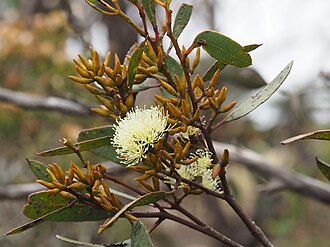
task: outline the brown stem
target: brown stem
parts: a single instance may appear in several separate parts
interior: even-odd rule
[[[240,244],[227,237],[219,232],[203,223],[203,225],[195,224],[189,221],[183,219],[177,216],[171,214],[167,212],[133,212],[132,215],[142,218],[165,218],[186,226],[213,238],[223,243],[227,246],[236,247],[243,247]]]
[[[246,213],[243,209],[236,201],[231,193],[228,182],[227,183],[225,167],[223,164],[221,167],[220,178],[222,185],[222,186],[224,193],[224,199],[228,204],[235,212],[241,219],[254,237],[264,246],[268,247],[272,247],[273,246],[261,229],[256,224]]]
[[[181,66],[182,66],[184,74],[186,78],[187,84],[187,89],[192,103],[193,109],[193,115],[197,109],[197,103],[192,90],[191,81],[190,76],[189,69],[185,60],[185,57],[183,56],[180,48],[176,38],[174,37],[171,26],[172,26],[172,10],[171,10],[167,7],[164,9],[166,10],[167,24],[167,35],[170,39],[175,49],[178,58],[179,58]]]

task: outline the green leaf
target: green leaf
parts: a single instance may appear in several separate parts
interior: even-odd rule
[[[152,0],[142,0],[142,5],[150,21],[154,28],[155,27],[157,26],[156,15],[155,6],[155,2]]]
[[[131,246],[134,247],[152,247],[154,246],[152,242],[147,229],[144,224],[140,221],[137,221],[133,223],[131,237]]]
[[[212,65],[206,72],[203,76],[203,78],[202,78],[204,82],[205,82],[211,79],[215,73],[218,69],[221,71],[226,67],[226,65],[219,61],[216,61],[216,62],[212,64]]]
[[[147,41],[143,41],[136,49],[131,57],[128,67],[127,75],[128,79],[128,84],[131,88],[132,87],[134,83],[134,79],[136,74],[138,65],[140,64],[142,55],[145,47],[145,42]]]
[[[103,210],[99,209],[79,203],[75,203],[75,204],[69,207],[63,209],[57,212],[60,209],[70,204],[72,200],[67,199],[58,194],[53,194],[46,191],[41,191],[31,194],[28,198],[28,203],[24,207],[23,211],[24,215],[32,219],[38,219],[46,215],[52,213],[52,214],[48,216],[45,220],[50,221],[71,222],[94,221],[103,220],[113,215]],[[54,211],[57,213],[53,213]]]
[[[183,72],[183,70],[180,64],[172,57],[168,55],[165,59],[166,66],[171,75],[171,77],[174,81],[174,75],[176,75],[180,78],[182,78]],[[169,98],[174,98],[174,96],[169,93],[162,87],[160,87],[160,90],[164,97]]]
[[[100,227],[100,228],[98,232],[99,234],[101,233],[105,230],[110,227],[116,222],[119,217],[127,211],[139,206],[143,206],[151,204],[160,200],[163,199],[170,194],[172,194],[169,192],[160,191],[158,192],[152,192],[144,195],[127,204],[111,218],[105,221]]]
[[[105,136],[98,138],[90,139],[86,141],[82,141],[74,144],[80,151],[85,151],[93,149],[107,145],[109,145],[111,140],[110,141],[110,136]],[[65,146],[61,146],[63,147],[60,147],[48,150],[42,152],[36,153],[36,155],[43,156],[51,156],[62,155],[71,154],[75,152],[70,148]]]
[[[328,180],[330,181],[330,164],[327,163],[321,160],[317,157],[316,158],[316,162],[319,169]]]
[[[11,230],[4,235],[5,236],[21,233],[34,227],[44,222],[55,215],[66,209],[72,205],[72,203],[70,203],[66,205],[53,211],[46,214],[34,220],[16,228]]]
[[[243,47],[243,50],[246,52],[250,52],[256,49],[262,45],[263,44],[251,44],[253,45],[248,45]]]
[[[292,137],[281,142],[283,145],[287,144],[300,140],[312,139],[321,140],[325,140],[330,141],[330,130],[318,130],[316,131],[310,132],[296,136]]]
[[[180,7],[176,16],[174,23],[173,34],[175,38],[178,38],[188,23],[190,19],[192,12],[193,6],[183,3]]]
[[[278,89],[287,77],[292,68],[293,62],[290,62],[272,81],[272,82],[263,87],[256,95],[252,96],[244,101],[230,112],[225,118],[223,121],[224,123],[236,120],[246,115],[251,112],[255,109],[260,105],[270,98],[273,93]]]
[[[242,46],[236,42],[229,38],[217,32],[211,31],[205,31],[198,34],[194,40],[195,47],[200,46],[211,56],[224,64],[228,64],[233,65],[239,67],[246,67],[252,64],[252,60],[249,54],[245,52]]]
[[[169,71],[173,80],[174,80],[174,76],[175,74],[180,78],[181,78],[183,74],[183,70],[180,64],[172,57],[168,55],[167,57],[166,55],[165,61],[167,68]]]
[[[128,67],[130,61],[127,57],[127,56],[132,57],[133,54],[136,49],[137,49],[138,45],[137,43],[134,43],[130,48],[127,53],[124,60],[123,64],[124,64]]]
[[[106,136],[110,141],[108,145],[105,145],[91,150],[94,154],[107,160],[110,160],[118,164],[121,164],[121,160],[117,157],[117,153],[115,149],[111,143],[111,138],[114,134],[114,131],[112,126],[104,126],[95,128],[87,129],[86,129],[80,132],[78,137],[78,141],[84,141],[102,137]]]
[[[52,182],[52,180],[50,179],[48,174],[46,170],[48,167],[48,166],[41,162],[34,160],[32,160],[26,159],[30,168],[35,175],[38,179],[43,180],[47,182]]]

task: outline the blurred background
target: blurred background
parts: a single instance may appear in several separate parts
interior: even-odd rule
[[[280,145],[281,141],[295,135],[318,129],[330,128],[330,28],[328,18],[330,3],[325,0],[303,2],[296,0],[242,1],[191,0],[186,2],[194,5],[192,20],[180,38],[180,43],[189,46],[195,35],[208,28],[221,32],[243,45],[264,44],[251,54],[254,64],[250,68],[238,71],[229,67],[221,75],[220,85],[227,84],[229,98],[241,101],[274,78],[291,60],[295,61],[294,67],[285,83],[274,97],[248,117],[224,126],[214,136],[214,140],[250,148],[281,167],[307,175],[328,183],[315,165],[315,155],[330,163],[330,143],[315,141],[298,142],[284,147]],[[96,100],[83,88],[69,80],[66,76],[75,74],[72,60],[79,53],[88,56],[88,49],[90,45],[104,56],[108,51],[117,52],[122,60],[131,45],[140,39],[120,18],[101,15],[82,1],[46,0],[2,0],[0,7],[0,193],[6,192],[8,185],[32,183],[35,179],[24,158],[36,158],[44,162],[56,162],[66,167],[74,156],[57,157],[52,159],[38,158],[33,153],[62,145],[59,141],[62,137],[76,138],[81,129],[110,124],[105,119],[88,113],[78,114],[16,106],[5,97],[15,92],[25,92],[27,98],[37,95],[46,97],[53,96],[72,101],[86,108],[97,105]],[[244,165],[232,164],[229,171],[229,178],[240,203],[265,231],[276,246],[329,246],[330,218],[329,205],[293,192],[283,191],[260,192],[265,179],[261,176],[247,170]],[[121,222],[102,236],[95,236],[100,222],[88,223],[47,223],[21,234],[0,239],[0,246],[72,246],[55,239],[56,234],[76,239],[98,243],[116,242],[129,238],[128,224]],[[192,211],[214,227],[247,246],[258,246],[233,213],[220,202],[204,197],[190,198],[185,205],[193,205]],[[215,241],[173,223],[164,223],[152,235],[157,246],[220,246]],[[0,234],[29,221],[21,212],[27,197],[12,199],[0,195]],[[204,53],[199,69],[201,71],[213,63]],[[128,7],[125,1],[120,1],[124,9],[138,21],[136,10]],[[182,1],[173,1],[174,12],[178,9]],[[151,103],[138,98],[140,104]],[[99,158],[89,156],[94,161]]]

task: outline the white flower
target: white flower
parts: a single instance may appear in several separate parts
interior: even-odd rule
[[[201,185],[207,188],[215,191],[218,190],[219,176],[214,179],[212,177],[212,171],[211,167],[213,159],[211,158],[212,154],[212,153],[207,150],[200,149],[196,151],[197,152],[191,156],[193,157],[198,156],[199,158],[194,162],[189,165],[181,166],[181,168],[177,171],[181,177],[186,178],[184,179],[192,180],[198,177],[201,177],[202,179]]]
[[[114,127],[114,134],[112,143],[115,148],[119,158],[122,159],[124,164],[133,165],[139,162],[147,151],[164,136],[164,132],[168,130],[167,119],[168,117],[166,112],[161,107],[153,106],[149,109],[136,107],[136,108],[127,113],[126,117],[120,119]]]

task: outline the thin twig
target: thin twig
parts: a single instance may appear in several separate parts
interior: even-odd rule
[[[203,225],[196,224],[169,213],[167,212],[134,212],[131,214],[135,216],[135,217],[146,218],[165,218],[171,220],[180,224],[188,227],[204,234],[218,240],[223,243],[227,246],[236,247],[243,247],[240,244],[227,237],[219,232],[203,223]]]

